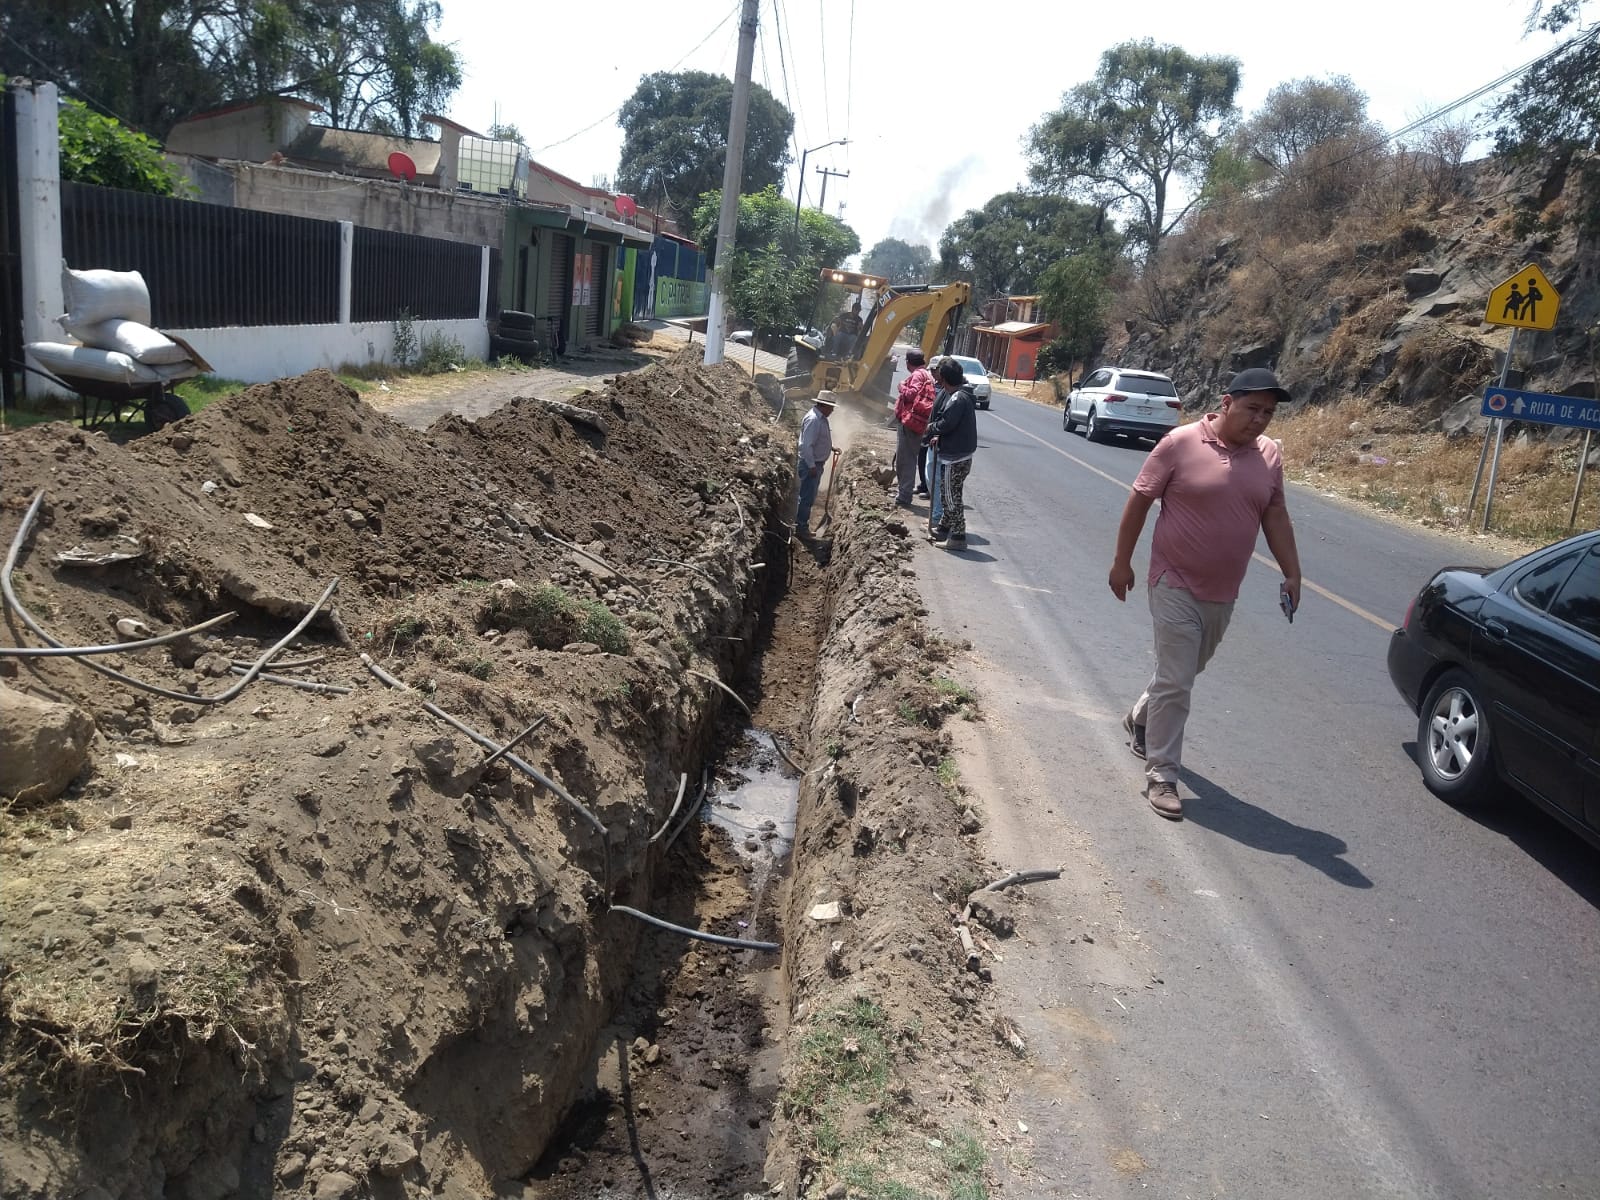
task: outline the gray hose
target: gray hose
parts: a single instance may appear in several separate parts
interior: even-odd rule
[[[506,754],[505,759],[565,802],[581,815],[604,840],[608,840],[608,830],[590,810],[572,796],[561,786],[515,754]],[[483,749],[495,754],[504,748],[425,699],[422,703],[424,710],[458,730]],[[364,651],[360,657],[370,672],[388,687],[405,692],[414,691],[408,685],[382,668]]]
[[[76,657],[136,651],[161,646],[224,624],[236,618],[236,613],[228,612],[196,625],[151,638],[128,642],[78,647],[60,645],[45,647],[0,647],[0,657]]]
[[[710,683],[719,688],[735,700],[748,716],[754,719],[753,713],[748,704],[732,689],[717,678],[692,669],[686,669],[686,673],[697,677]]]
[[[261,672],[273,656],[278,653],[308,625],[338,585],[336,576],[299,624],[287,635],[255,661],[238,683],[216,696],[206,696],[177,691],[141,681],[97,662],[92,657],[77,659],[87,668],[131,687],[185,703],[212,705],[230,701]],[[22,604],[13,587],[12,577],[19,554],[46,493],[41,489],[35,496],[20,524],[0,572],[0,591],[5,601],[29,629],[51,646],[65,648],[63,643],[44,630]]]
[[[261,681],[287,686],[314,693],[344,695],[350,694],[355,690],[348,686],[327,683],[266,672],[262,672],[256,678]],[[235,663],[231,668],[234,674],[244,674],[249,668]]]
[[[676,798],[661,828],[649,839],[649,843],[653,844],[661,838],[667,831],[678,811],[683,799],[686,787],[687,777],[686,773],[680,773],[680,781],[677,791]]]
[[[778,943],[757,941],[736,938],[699,931],[674,924],[624,905],[610,905],[610,911],[624,913],[653,926],[691,938],[740,949],[779,952],[782,946]]]

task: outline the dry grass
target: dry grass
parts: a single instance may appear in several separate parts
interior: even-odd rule
[[[1465,507],[1483,446],[1481,437],[1446,438],[1441,432],[1418,429],[1418,415],[1404,408],[1380,406],[1364,398],[1308,408],[1274,422],[1268,433],[1283,442],[1286,473],[1294,479],[1436,528],[1465,528]],[[1501,454],[1492,525],[1494,531],[1532,545],[1541,545],[1568,535],[1566,523],[1582,441],[1519,440],[1505,444]],[[1600,526],[1600,485],[1587,478],[1576,528]],[[1472,529],[1482,521],[1483,497],[1481,490]]]

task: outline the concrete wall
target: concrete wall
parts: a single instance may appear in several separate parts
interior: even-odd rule
[[[229,110],[203,115],[177,123],[167,136],[166,149],[173,153],[215,158],[262,161],[291,142],[308,128],[312,112],[321,111],[318,106],[291,100],[239,106]]]
[[[389,323],[370,322],[349,324],[218,328],[170,331],[184,338],[213,366],[216,376],[256,383],[299,374],[320,367],[331,369],[393,361],[393,326]],[[448,321],[416,321],[415,329],[419,345],[433,332],[438,331],[462,343],[467,356],[482,360],[488,357],[489,339],[487,323],[479,318]]]
[[[345,220],[361,226],[500,248],[505,236],[506,207],[503,201],[420,187],[408,187],[393,181],[367,180],[293,168],[233,162],[218,165],[234,175],[233,203],[236,207],[327,220]]]

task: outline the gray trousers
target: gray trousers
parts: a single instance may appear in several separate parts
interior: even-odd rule
[[[1145,726],[1146,774],[1149,781],[1178,782],[1185,728],[1195,679],[1208,663],[1220,643],[1231,618],[1234,603],[1197,600],[1188,590],[1167,583],[1164,576],[1148,589],[1153,625],[1156,663],[1153,676],[1131,711],[1134,724]]]
[[[904,504],[910,504],[918,475],[917,464],[922,452],[920,436],[911,432],[904,424],[897,424],[897,438],[894,462],[898,501]]]

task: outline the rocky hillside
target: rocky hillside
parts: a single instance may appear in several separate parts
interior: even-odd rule
[[[1472,427],[1483,386],[1496,380],[1510,330],[1482,322],[1489,290],[1529,263],[1538,263],[1562,297],[1558,323],[1552,332],[1519,334],[1510,385],[1579,397],[1596,397],[1596,328],[1600,315],[1600,240],[1560,220],[1579,207],[1576,176],[1564,162],[1542,172],[1505,172],[1488,160],[1455,168],[1401,154],[1383,159],[1375,174],[1343,188],[1304,178],[1209,208],[1165,243],[1140,280],[1125,286],[1117,302],[1117,323],[1106,357],[1170,372],[1191,407],[1210,407],[1234,371],[1252,366],[1274,367],[1301,407],[1354,400],[1406,410],[1412,429],[1458,433]],[[1519,230],[1520,211],[1537,211],[1540,219],[1531,234]],[[1536,435],[1563,438],[1568,430]]]

